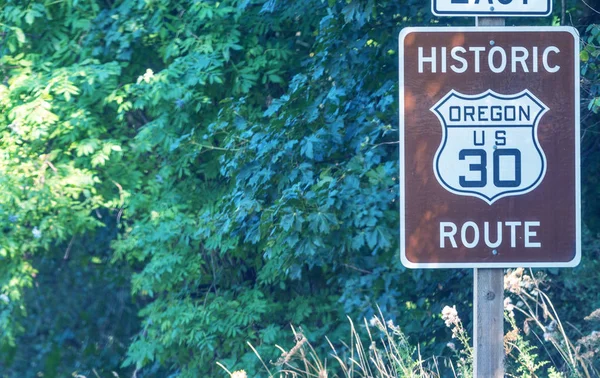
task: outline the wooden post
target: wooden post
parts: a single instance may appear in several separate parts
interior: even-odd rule
[[[500,268],[487,268],[485,269],[474,269],[474,320],[473,335],[474,355],[473,368],[474,378],[504,378],[504,274],[504,270]],[[476,24],[481,27],[490,26],[505,26],[505,18],[479,18]]]
[[[474,269],[474,326],[473,330],[474,350],[474,378],[504,378],[504,347],[503,343],[504,329],[504,302],[504,284],[503,280],[504,274],[503,269],[494,268]]]

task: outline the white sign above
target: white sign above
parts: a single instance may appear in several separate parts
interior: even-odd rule
[[[552,0],[432,0],[432,13],[437,16],[484,16],[488,17],[525,16],[523,17],[547,16],[551,14],[552,10]]]

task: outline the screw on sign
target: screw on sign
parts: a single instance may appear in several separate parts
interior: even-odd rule
[[[578,39],[576,30],[568,27],[514,28],[406,28],[400,35],[400,102],[401,252],[403,264],[413,268],[470,267],[562,267],[578,265],[580,256],[579,136]]]

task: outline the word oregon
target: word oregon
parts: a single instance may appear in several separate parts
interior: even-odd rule
[[[449,120],[452,122],[467,122],[506,121],[530,121],[531,115],[531,111],[530,106],[524,106],[520,105],[516,106],[512,105],[491,105],[467,106],[464,105],[460,106],[449,106]]]
[[[496,222],[494,231],[495,237],[492,237],[490,227],[494,227],[488,222],[483,222],[483,227],[472,221],[467,221],[459,227],[454,222],[439,222],[439,244],[440,248],[458,248],[459,244],[469,249],[479,247],[485,245],[490,248],[497,248],[509,244],[511,248],[517,248],[517,240],[522,241],[525,248],[542,248],[541,242],[536,240],[537,234],[537,229],[540,225],[540,221],[514,221]]]
[[[553,57],[561,52],[557,46],[549,46],[542,49],[535,45],[530,49],[520,46],[512,46],[507,49],[500,46],[494,46],[489,48],[482,46],[473,46],[466,48],[462,46],[451,47],[448,58],[448,47],[430,47],[427,52],[423,47],[418,47],[418,73],[428,72],[435,73],[439,71],[444,74],[449,69],[456,73],[472,72],[477,73],[481,72],[484,60],[488,69],[495,73],[502,73],[508,71],[512,73],[521,72],[527,73],[531,72],[536,73],[542,70],[553,74],[560,70],[560,66],[552,63]]]

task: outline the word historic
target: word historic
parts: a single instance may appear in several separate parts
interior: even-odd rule
[[[551,62],[553,56],[560,53],[560,49],[555,46],[548,46],[540,50],[538,46],[534,46],[530,49],[520,46],[512,46],[506,49],[500,46],[494,46],[490,48],[483,46],[471,46],[467,48],[460,46],[450,47],[431,47],[427,49],[418,46],[418,73],[430,72],[435,73],[439,71],[445,73],[450,70],[456,73],[472,72],[477,73],[481,72],[483,60],[491,72],[498,73],[508,72],[515,73],[521,71],[527,73],[531,72],[536,73],[542,70],[553,74],[560,70],[560,65]],[[539,60],[541,54],[541,67]],[[490,41],[491,46],[495,43]]]

